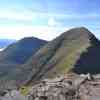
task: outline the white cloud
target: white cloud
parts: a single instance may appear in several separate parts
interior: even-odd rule
[[[0,11],[0,18],[4,18],[18,20],[32,21],[39,16],[41,18],[48,18],[47,26],[35,26],[29,25],[31,26],[26,25],[25,27],[24,25],[22,26],[18,25],[14,26],[1,26],[0,29],[0,38],[7,38],[18,39],[29,36],[33,36],[43,39],[47,40],[51,40],[55,38],[55,37],[59,35],[64,31],[70,28],[67,27],[67,28],[60,25],[62,24],[58,22],[56,18],[72,19],[79,19],[94,18],[99,18],[100,16],[100,14],[93,13],[85,14],[81,15],[83,14],[69,14],[47,13],[34,12],[30,11]]]
[[[32,13],[27,11],[27,12],[22,11],[24,12],[21,11],[17,12],[18,11],[11,11],[7,10],[9,11],[5,10],[7,11],[0,11],[0,18],[10,19],[19,20],[27,20],[25,21],[29,20],[27,21],[32,20],[37,17],[36,16],[34,13]]]
[[[42,26],[16,26],[18,27],[14,26],[5,26],[7,27],[3,26],[0,28],[0,38],[16,39],[20,39],[24,37],[33,36],[46,40],[51,40],[58,36],[63,32],[69,28],[61,27],[56,27]]]
[[[54,19],[58,18],[62,19],[60,18],[65,19],[79,19],[94,18],[99,18],[100,16],[100,14],[96,13],[93,13],[91,12],[87,14],[72,13],[52,13],[48,12],[50,13],[42,12],[38,12],[27,10],[23,11],[25,10],[21,11],[23,10],[20,11],[12,10],[0,10],[0,18],[12,19],[19,20],[24,20],[29,21],[30,20],[31,21],[35,19],[36,17],[37,19],[37,16],[41,18],[50,18],[48,22],[48,24],[52,24],[55,25],[56,24],[56,20]]]
[[[0,52],[4,50],[4,48],[0,48]]]
[[[54,19],[56,18],[50,17],[48,20],[48,26],[56,26],[57,24],[57,27],[59,23]]]
[[[89,19],[94,18],[99,18],[100,16],[100,14],[99,13],[95,13],[91,12],[86,14],[74,13],[45,13],[41,12],[43,13],[39,12],[40,13],[36,12],[35,11],[36,14],[41,16],[42,17],[46,17],[44,16],[49,17],[57,18],[64,19],[87,19],[91,18]]]

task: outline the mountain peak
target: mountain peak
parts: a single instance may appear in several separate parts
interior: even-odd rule
[[[71,34],[70,33],[76,34],[75,35],[77,34],[80,33],[81,35],[87,34],[87,35],[94,35],[86,28],[85,27],[76,27],[76,28],[73,28],[67,31],[67,33]],[[69,32],[71,32],[69,33]]]
[[[63,41],[63,39],[69,41],[67,40],[71,41],[74,40],[72,41],[76,40],[79,40],[80,38],[80,42],[85,41],[87,41],[88,43],[88,41],[96,43],[99,42],[98,40],[93,33],[86,28],[84,27],[76,27],[78,28],[73,28],[65,32],[60,36],[58,37],[59,39],[58,40],[62,39]]]
[[[84,30],[88,30],[89,29],[83,26],[81,27],[72,28],[75,29]],[[70,28],[70,30],[71,30],[71,29]]]

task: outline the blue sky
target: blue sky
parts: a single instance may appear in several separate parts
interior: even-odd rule
[[[52,40],[54,38],[59,35],[66,30],[67,30],[73,27],[77,27],[84,26],[91,30],[100,40],[100,0],[0,0],[0,38],[4,38],[19,39],[28,36],[33,36],[48,40]]]

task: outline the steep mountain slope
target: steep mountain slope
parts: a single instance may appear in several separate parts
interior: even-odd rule
[[[26,38],[25,38],[8,46],[4,51],[0,53],[0,64],[3,63],[5,64],[6,63],[22,64],[26,62],[29,58],[30,57],[33,55],[34,55],[35,52],[44,45],[46,44],[46,41],[42,40],[32,37],[28,37]]]
[[[100,60],[99,62],[100,56],[100,44],[99,40],[97,40],[93,34],[87,29],[83,27],[79,27],[81,28],[74,28],[68,31],[63,33],[62,35],[58,37],[54,40],[50,42],[38,51],[27,63],[23,65],[21,70],[19,71],[18,71],[20,76],[24,76],[23,77],[19,79],[26,80],[30,83],[30,82],[38,80],[43,78],[50,77],[54,77],[58,75],[66,73],[70,71],[78,73],[99,73],[100,71]]]

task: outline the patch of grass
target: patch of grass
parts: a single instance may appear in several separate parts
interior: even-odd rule
[[[84,51],[85,49],[86,51],[86,46],[84,49],[84,45],[82,48],[81,46],[79,47],[71,48],[70,50],[70,54],[69,52],[68,57],[67,55],[59,65],[58,67],[59,71],[66,72],[70,71],[73,66],[74,68],[75,61],[77,60],[74,60],[79,58],[78,52],[79,53],[80,53]],[[78,48],[80,49],[77,49]]]
[[[66,48],[67,48],[67,51],[65,52],[66,53],[64,57],[62,58],[60,62],[58,62],[52,71],[48,76],[51,78],[55,77],[55,74],[57,77],[57,75],[66,73],[70,72],[72,68],[73,68],[76,61],[79,57],[81,53],[81,52],[85,52],[87,49],[85,48],[89,46],[89,44],[77,43],[77,45],[73,45],[71,42],[68,47],[68,44]],[[63,53],[64,53],[62,50],[59,51]]]
[[[22,95],[26,96],[29,92],[29,91],[31,88],[31,86],[22,86],[19,90]]]

